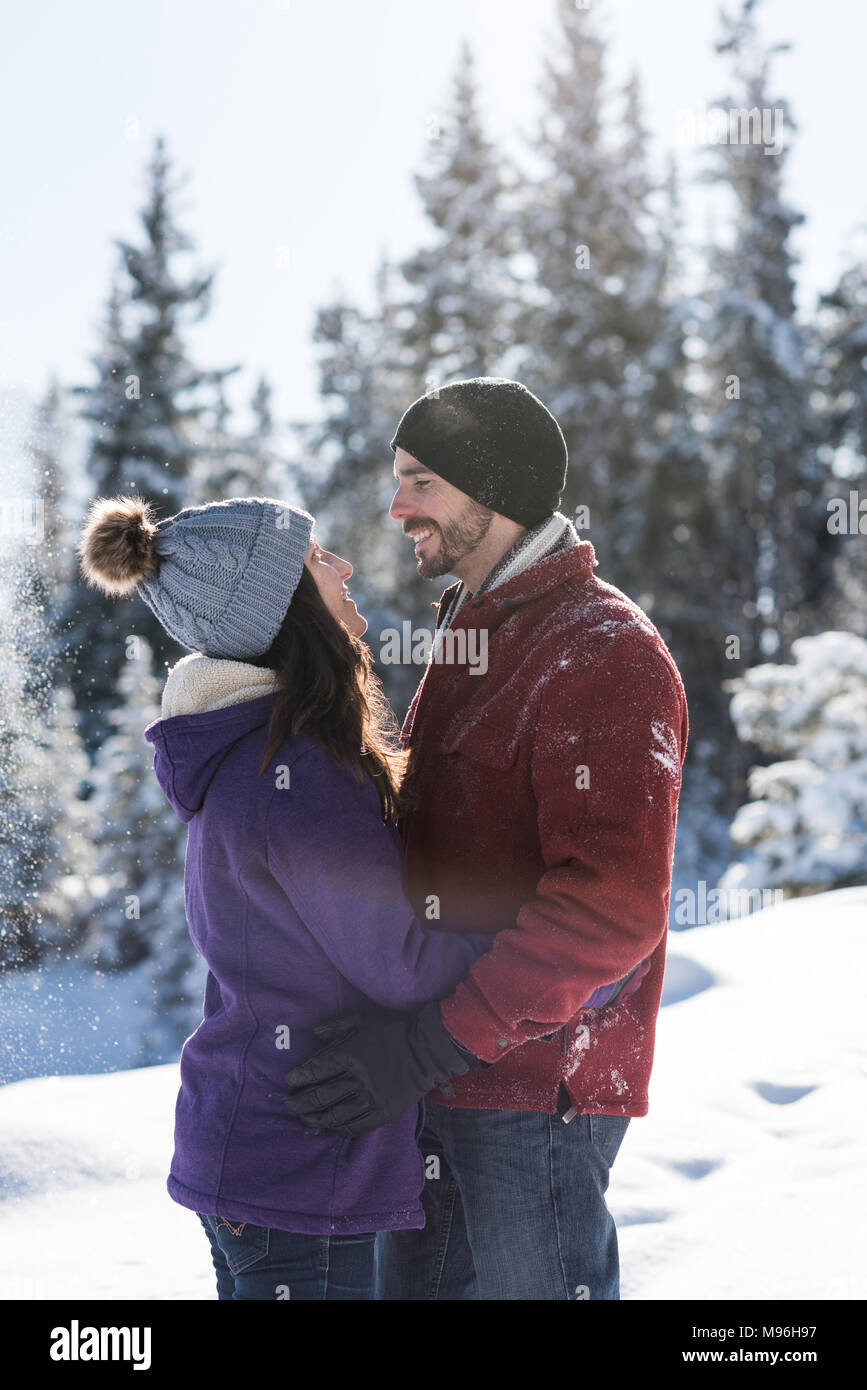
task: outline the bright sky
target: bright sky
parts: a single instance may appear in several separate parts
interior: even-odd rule
[[[259,369],[270,374],[282,418],[299,418],[316,410],[316,375],[310,333],[315,310],[341,283],[354,297],[366,297],[380,252],[405,254],[426,234],[411,176],[422,160],[427,120],[447,102],[460,43],[465,35],[476,49],[489,134],[506,143],[533,129],[540,50],[552,28],[553,0],[183,0],[150,0],[141,6],[105,0],[31,0],[5,8],[0,83],[0,179],[4,208],[0,236],[0,387],[40,393],[51,370],[65,382],[87,381],[113,262],[112,236],[133,234],[154,135],[164,133],[179,168],[189,174],[183,223],[195,238],[202,262],[218,267],[214,311],[197,332],[196,353],[207,364],[245,363],[234,398],[245,398]],[[856,227],[867,219],[867,190],[861,136],[867,13],[849,0],[763,0],[762,26],[775,40],[790,39],[795,47],[776,61],[779,91],[791,101],[798,126],[787,167],[789,198],[809,216],[796,244],[803,257],[802,303],[833,282]],[[727,86],[727,68],[712,52],[718,6],[710,0],[590,0],[609,38],[609,71],[617,83],[638,67],[657,158],[678,147],[685,174],[695,166],[697,151],[677,145],[678,111],[708,107]],[[709,222],[696,193],[690,223],[696,237],[704,237]]]

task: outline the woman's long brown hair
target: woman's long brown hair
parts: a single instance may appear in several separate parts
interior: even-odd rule
[[[397,724],[374,670],[368,647],[331,615],[306,565],[279,631],[268,651],[250,663],[275,670],[279,686],[269,725],[268,740],[259,771],[261,776],[283,742],[304,732],[328,752],[336,764],[348,768],[360,785],[369,774],[379,794],[384,822],[402,810],[400,787],[409,754],[399,749]]]

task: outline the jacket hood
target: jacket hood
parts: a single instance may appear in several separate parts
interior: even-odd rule
[[[145,737],[154,747],[154,769],[161,788],[181,821],[188,822],[201,809],[209,784],[226,756],[240,739],[269,722],[275,690],[279,687],[273,671],[242,662],[211,658],[195,653],[181,659],[170,671],[162,696],[162,716],[145,729]]]

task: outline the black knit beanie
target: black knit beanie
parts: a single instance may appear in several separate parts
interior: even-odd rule
[[[403,414],[391,443],[391,450],[404,449],[426,467],[481,504],[527,527],[535,527],[557,510],[565,482],[568,455],[565,440],[557,422],[540,400],[521,383],[502,378],[480,377],[441,386],[416,400]]]

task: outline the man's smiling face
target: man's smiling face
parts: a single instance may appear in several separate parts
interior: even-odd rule
[[[495,514],[428,469],[401,447],[395,450],[394,473],[398,486],[389,510],[391,517],[401,523],[404,533],[414,542],[419,574],[422,578],[431,579],[450,574],[458,574],[463,561],[474,552],[487,536]]]

